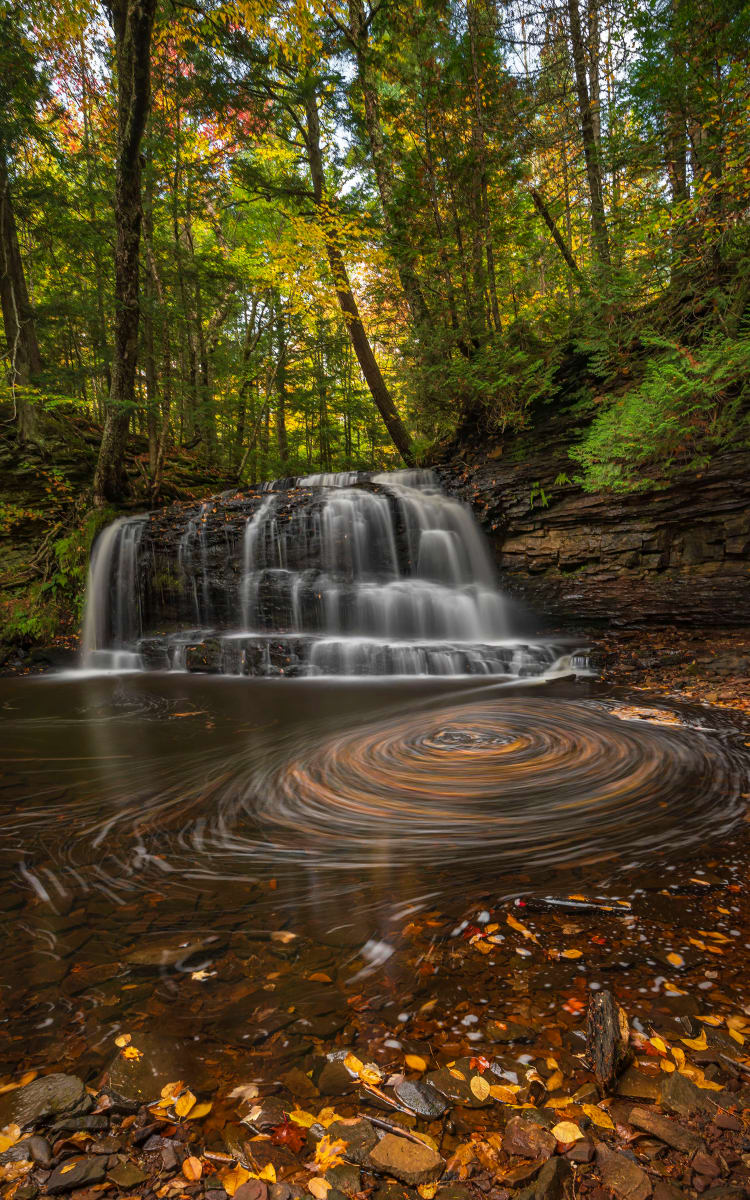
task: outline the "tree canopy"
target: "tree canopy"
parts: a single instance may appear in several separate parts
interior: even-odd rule
[[[126,486],[117,466],[130,433],[148,436],[146,478],[156,499],[164,462],[181,446],[192,446],[220,474],[248,484],[273,476],[401,464],[468,426],[494,436],[528,423],[543,403],[580,403],[589,423],[575,452],[586,486],[624,488],[651,483],[670,464],[700,461],[720,447],[747,437],[750,155],[748,111],[750,7],[729,0],[397,0],[111,0],[110,5],[3,1],[0,11],[0,249],[4,367],[0,395],[22,439],[43,441],[44,414],[79,412],[105,430],[96,481],[101,498],[116,499]]]

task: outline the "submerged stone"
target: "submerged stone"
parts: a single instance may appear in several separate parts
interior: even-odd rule
[[[443,1173],[445,1165],[439,1154],[426,1144],[417,1142],[388,1133],[369,1154],[370,1163],[376,1170],[386,1173],[407,1184],[417,1186],[437,1181]]]
[[[82,1112],[91,1107],[91,1101],[81,1080],[74,1076],[63,1074],[51,1074],[36,1079],[21,1088],[0,1096],[0,1129],[13,1122],[23,1128],[34,1125],[61,1113]]]

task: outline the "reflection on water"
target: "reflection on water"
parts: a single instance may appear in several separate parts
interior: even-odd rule
[[[2,732],[0,911],[6,932],[1,1053],[8,1066],[48,1054],[52,1044],[62,1061],[80,1039],[94,1063],[115,1029],[135,1018],[170,974],[216,970],[223,985],[236,988],[236,963],[254,962],[258,972],[269,970],[259,946],[290,954],[278,931],[292,931],[306,947],[295,951],[306,973],[352,963],[352,980],[374,969],[398,974],[393,924],[421,908],[459,914],[468,894],[508,895],[550,886],[551,874],[596,885],[725,833],[739,820],[747,787],[746,752],[729,716],[687,710],[667,724],[640,697],[638,710],[586,683],[523,688],[471,681],[262,681],[140,675],[72,680],[1,680]],[[175,1014],[188,1034],[206,1033],[200,1005]],[[223,1032],[246,1018],[222,1005]]]

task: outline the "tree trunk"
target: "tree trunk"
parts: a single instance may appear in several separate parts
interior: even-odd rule
[[[150,104],[150,52],[156,0],[109,0],[116,45],[118,133],[114,208],[116,229],[115,265],[115,332],[111,390],[94,481],[94,502],[99,505],[122,498],[127,486],[124,459],[130,418],[135,406],[135,382],[138,347],[139,310],[139,269],[141,222],[141,170],[140,149]]]
[[[4,152],[0,146],[0,297],[10,368],[10,383],[14,399],[16,426],[21,441],[33,441],[38,433],[38,410],[26,391],[41,371],[42,364],[33,311],[29,297],[20,250],[11,196],[7,165]]]
[[[587,79],[585,46],[582,35],[578,0],[567,0],[573,58],[583,146],[591,208],[592,237],[596,258],[606,267],[610,267],[610,252],[603,196],[601,167]]]
[[[286,326],[283,308],[280,296],[277,293],[276,300],[277,369],[276,376],[277,402],[276,413],[276,433],[280,464],[280,476],[286,476],[288,467],[288,449],[286,419],[287,352]]]
[[[547,226],[553,239],[570,271],[580,280],[581,273],[552,216],[537,190],[532,188],[530,194],[535,207]]]
[[[306,146],[315,202],[319,212],[326,245],[326,251],[339,305],[344,316],[348,333],[365,379],[388,432],[405,463],[412,465],[414,461],[413,449],[408,432],[399,414],[381,373],[359,313],[338,242],[333,214],[325,199],[324,175],[320,142],[320,128],[316,94],[311,90],[305,100],[306,123]]]

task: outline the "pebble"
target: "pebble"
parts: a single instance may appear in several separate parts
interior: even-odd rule
[[[426,1144],[416,1142],[388,1133],[369,1154],[370,1164],[378,1170],[391,1175],[402,1182],[415,1186],[438,1181],[446,1166],[438,1153]]]
[[[14,1122],[22,1128],[34,1125],[59,1114],[71,1112],[80,1112],[91,1107],[91,1101],[81,1080],[74,1076],[56,1073],[40,1077],[21,1088],[7,1093],[0,1098],[0,1129]]]
[[[448,1110],[449,1106],[447,1102],[437,1089],[433,1087],[428,1083],[406,1079],[395,1086],[394,1091],[396,1096],[399,1101],[418,1115],[429,1120],[435,1119],[441,1116]]]
[[[510,1155],[534,1160],[538,1159],[547,1160],[554,1154],[556,1147],[556,1140],[552,1132],[529,1120],[514,1115],[508,1122],[502,1142],[503,1148]]]
[[[45,1186],[45,1191],[53,1195],[71,1191],[81,1188],[102,1183],[105,1178],[108,1159],[102,1157],[84,1158],[64,1162],[53,1171]]]
[[[638,1164],[621,1154],[601,1145],[597,1150],[597,1163],[599,1167],[603,1184],[623,1200],[646,1200],[652,1194],[652,1185],[647,1175]]]

